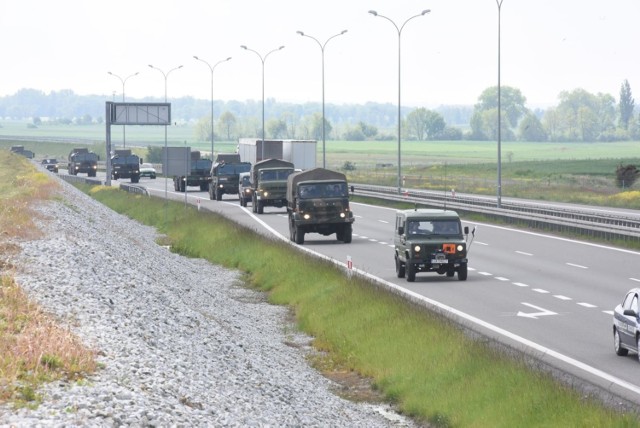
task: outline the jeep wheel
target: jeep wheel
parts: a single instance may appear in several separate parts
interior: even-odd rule
[[[621,345],[621,341],[618,330],[614,328],[614,349],[617,355],[620,356],[624,356],[628,355],[628,351],[627,349],[622,347]]]
[[[396,273],[398,278],[404,278],[405,276],[405,267],[404,263],[401,262],[396,255],[395,260],[396,269]]]
[[[416,273],[416,265],[412,263],[407,262],[406,265],[406,271],[407,277],[406,277],[408,282],[413,282],[415,281]]]
[[[344,226],[343,233],[343,242],[348,244],[352,242],[352,226],[351,224],[347,224]]]
[[[302,245],[303,243],[304,245],[304,238],[305,232],[300,227],[296,226],[294,229],[294,236],[296,244]]]
[[[467,279],[468,272],[467,265],[466,263],[462,263],[458,269],[458,280],[463,281]]]

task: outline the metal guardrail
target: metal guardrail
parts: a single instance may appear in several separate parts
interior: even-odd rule
[[[139,194],[146,196],[151,196],[146,188],[146,187],[140,185],[124,183],[120,183],[119,187],[120,189],[121,190],[126,191],[130,193]]]
[[[401,202],[407,202],[437,208],[448,208],[464,212],[481,214],[510,223],[523,224],[533,228],[572,232],[577,234],[609,239],[633,240],[640,241],[640,217],[635,217],[591,211],[586,207],[582,210],[558,207],[547,207],[530,203],[502,202],[499,209],[495,202],[487,199],[465,195],[459,196],[438,192],[408,189],[399,195],[396,188],[372,185],[353,184],[354,194],[370,197]]]

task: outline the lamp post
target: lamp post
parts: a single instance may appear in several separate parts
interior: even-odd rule
[[[348,30],[343,30],[343,31],[328,38],[323,44],[313,36],[308,35],[301,31],[297,31],[301,36],[310,38],[316,42],[319,46],[321,50],[322,64],[322,136],[323,158],[323,168],[326,168],[326,164],[325,133],[325,90],[324,67],[324,51],[325,47],[330,40],[338,36],[345,34]]]
[[[139,74],[139,72],[137,72],[128,76],[124,79],[123,80],[120,76],[108,71],[108,74],[113,76],[117,78],[121,81],[122,85],[122,101],[124,104],[125,100],[125,87],[126,81],[130,78]],[[126,133],[125,129],[126,127],[124,124],[123,127],[123,147],[126,148]]]
[[[204,63],[209,67],[211,74],[211,157],[212,163],[214,160],[214,110],[213,89],[213,81],[214,71],[217,66],[221,63],[231,60],[231,57],[219,61],[212,66],[206,61],[194,55],[193,58]]]
[[[501,57],[500,53],[501,39],[501,8],[503,0],[496,0],[498,11],[498,71],[497,75],[498,79],[497,93],[498,101],[497,103],[498,107],[498,132],[497,136],[498,140],[497,149],[497,160],[498,164],[497,171],[497,208],[501,208]]]
[[[404,27],[410,20],[424,15],[430,13],[429,9],[423,11],[419,14],[413,16],[405,20],[403,24],[399,27],[393,20],[383,15],[378,14],[375,10],[371,10],[368,12],[374,16],[383,18],[389,21],[396,28],[398,35],[398,168],[397,187],[398,194],[401,194],[402,175],[401,170],[401,34]]]
[[[272,53],[280,50],[284,48],[284,45],[272,50],[263,56],[255,50],[251,49],[244,45],[239,46],[245,50],[250,51],[256,54],[259,58],[262,64],[262,149],[261,160],[264,160],[265,136],[265,120],[264,97],[264,78],[265,62],[268,56]]]
[[[153,66],[149,64],[149,67],[158,71],[163,75],[164,79],[164,96],[165,104],[167,101],[167,80],[170,73],[174,71],[183,67],[182,65],[174,68],[165,73],[164,71],[159,68]],[[165,204],[167,203],[168,199],[167,179],[168,179],[166,168],[168,163],[166,157],[163,161],[163,174],[165,177]],[[167,125],[165,125],[165,158],[167,155]],[[165,224],[166,222],[166,208],[165,210]]]

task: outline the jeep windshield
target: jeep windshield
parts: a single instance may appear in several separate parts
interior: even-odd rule
[[[237,164],[223,164],[218,166],[218,175],[238,175],[242,172],[249,172],[251,168],[250,163],[239,163]]]
[[[293,169],[283,169],[279,170],[260,170],[260,181],[286,181],[289,175],[290,175],[294,172]]]
[[[326,183],[300,184],[299,189],[300,199],[326,198],[348,197],[348,193],[347,184],[344,182],[338,182],[336,183]]]
[[[407,235],[412,236],[423,236],[446,235],[448,236],[453,235],[459,235],[461,234],[459,221],[453,220],[447,220],[444,219],[440,220],[415,220],[407,222]]]

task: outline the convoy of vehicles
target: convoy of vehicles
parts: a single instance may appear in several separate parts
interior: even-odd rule
[[[415,209],[411,210],[397,211],[394,230],[394,242],[395,252],[394,256],[397,278],[406,278],[408,282],[414,282],[418,272],[436,272],[452,278],[457,272],[459,281],[466,280],[468,271],[467,264],[468,244],[466,238],[469,234],[468,227],[462,228],[459,216],[455,211],[439,209]]]
[[[68,171],[69,175],[76,175],[79,173],[86,173],[88,177],[96,177],[99,157],[96,153],[90,151],[86,148],[73,148],[68,157]]]
[[[211,159],[201,159],[199,150],[190,152],[191,158],[189,175],[178,175],[173,177],[174,187],[174,191],[186,192],[186,188],[190,186],[198,186],[202,192],[209,190],[210,174],[212,163]]]
[[[252,201],[252,208],[254,213],[263,214],[263,210],[265,206],[271,206],[280,208],[287,205],[287,179],[294,171],[294,164],[285,160],[277,159],[266,159],[256,163],[251,166],[251,182],[253,190]]]
[[[303,245],[306,233],[317,233],[327,236],[335,233],[338,240],[349,244],[352,240],[352,225],[355,219],[349,205],[349,197],[347,180],[344,174],[322,168],[314,168],[309,170],[297,172],[288,176],[286,193],[290,240]]]

